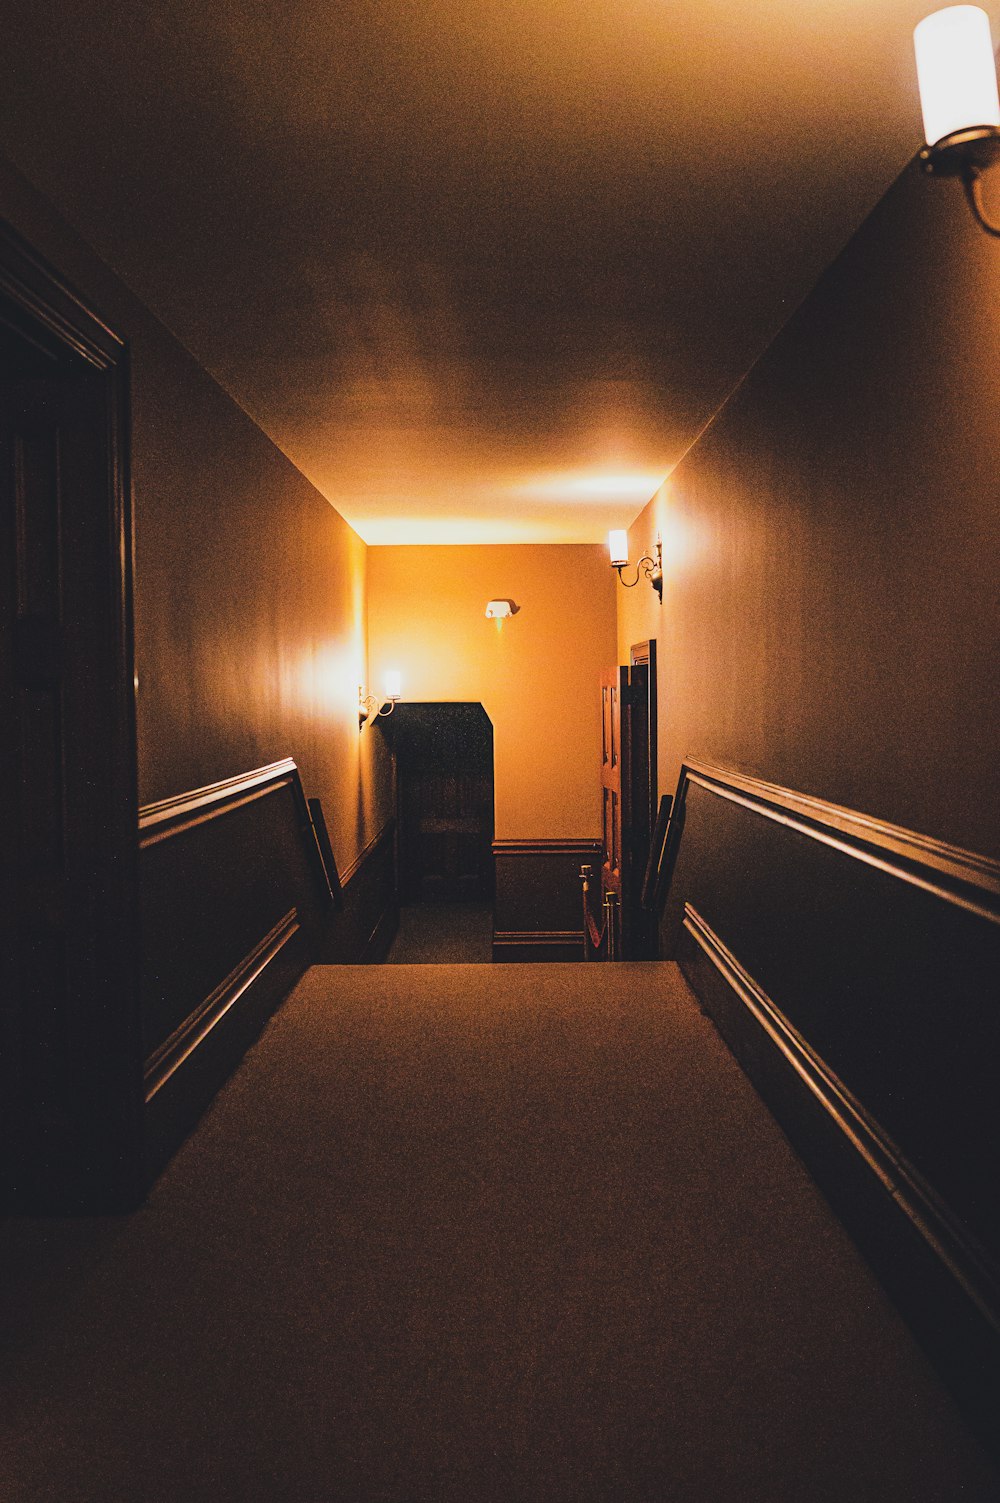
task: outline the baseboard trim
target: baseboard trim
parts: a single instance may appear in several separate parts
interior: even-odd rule
[[[683,971],[697,997],[913,1328],[948,1380],[976,1430],[988,1435],[1000,1389],[1000,1270],[980,1243],[816,1052],[691,904],[684,904],[683,928],[689,940],[679,958]]]
[[[290,910],[177,1030],[150,1057],[146,1065],[145,1148],[147,1183],[152,1183],[196,1125],[222,1085],[227,1080],[312,961],[310,946],[295,910]]]
[[[300,930],[297,910],[292,908],[222,982],[154,1052],[147,1061],[144,1070],[145,1099],[148,1104],[262,974]]]
[[[492,945],[492,957],[494,962],[583,961],[583,932],[571,930],[552,931],[494,931]]]
[[[391,817],[382,827],[367,843],[354,859],[344,870],[340,877],[340,884],[343,889],[357,873],[381,842],[393,834],[395,827],[395,818]]]
[[[511,839],[493,840],[492,847],[494,855],[558,855],[567,854],[589,856],[599,855],[602,849],[600,840],[592,837],[571,839]]]
[[[690,904],[685,905],[684,926],[805,1086],[908,1219],[1000,1337],[1000,1272],[970,1233],[819,1056]]]
[[[363,948],[360,958],[360,964],[378,964],[384,961],[390,950],[398,929],[398,909],[394,907],[383,911]]]

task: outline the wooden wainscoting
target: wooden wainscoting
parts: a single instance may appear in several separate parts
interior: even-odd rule
[[[355,963],[382,959],[393,939],[398,915],[395,896],[394,823],[388,823],[343,873],[336,872],[320,809],[306,801],[295,761],[285,760],[144,807],[140,812],[140,876],[142,923],[141,1005],[144,1051],[146,1158],[150,1175],[156,1174],[193,1126],[282,1000],[310,963]]]
[[[312,958],[331,896],[294,761],[289,759],[146,806],[140,812],[140,883],[142,926],[141,1006],[145,1064],[146,1154],[151,1175],[162,1167]]]
[[[996,1079],[1000,1053],[1000,866],[985,857],[755,778],[690,761],[682,769],[664,858],[672,873],[663,924],[663,954],[677,958],[700,1000],[828,1196],[984,1438],[995,1440],[1000,1382],[1000,1120]]]
[[[595,839],[564,839],[560,840],[498,840],[493,842],[496,880],[495,916],[492,955],[494,961],[574,961],[583,959],[583,929],[580,866],[589,863],[597,873],[601,859],[601,842]]]
[[[379,963],[385,959],[396,933],[399,914],[396,886],[396,822],[392,818],[373,838],[341,875],[342,894],[336,910],[325,922],[316,960],[320,963]]]

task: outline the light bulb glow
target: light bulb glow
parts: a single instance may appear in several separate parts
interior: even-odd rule
[[[486,619],[495,619],[498,623],[517,614],[520,608],[512,599],[491,599],[487,604],[485,612]]]
[[[922,113],[926,140],[931,147],[954,132],[980,126],[1000,126],[1000,103],[989,18],[983,10],[974,5],[956,5],[934,12],[919,23],[913,33]]]
[[[628,546],[627,529],[612,529],[608,535],[609,556],[611,565],[615,567],[627,564],[628,560]]]
[[[401,698],[401,673],[397,670],[387,670],[384,675],[384,698],[391,700],[397,700]]]

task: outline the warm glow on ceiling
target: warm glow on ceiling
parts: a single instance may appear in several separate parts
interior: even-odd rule
[[[551,500],[573,500],[603,502],[616,501],[634,503],[637,511],[645,505],[663,482],[665,470],[658,471],[619,469],[610,470],[596,469],[564,472],[536,477],[514,488],[515,494],[528,498]]]
[[[368,543],[603,543],[608,530],[633,521],[917,148],[919,123],[910,38],[930,0],[772,0],[749,8],[732,0],[604,0],[588,7],[565,0],[379,0],[378,5],[303,0],[199,7],[183,0],[128,7],[73,0],[68,5],[7,7],[0,114],[5,156],[56,207]]]

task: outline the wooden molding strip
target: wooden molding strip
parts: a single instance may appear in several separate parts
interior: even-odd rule
[[[125,342],[99,318],[70,286],[6,221],[0,223],[0,288],[56,336],[60,343],[73,349],[91,364],[102,370],[123,360],[125,352]]]
[[[556,944],[574,944],[581,945],[583,940],[583,931],[580,929],[568,931],[544,931],[540,930],[520,931],[494,931],[493,944],[544,946]]]
[[[145,847],[264,796],[297,779],[297,766],[290,757],[273,764],[143,806],[139,812],[140,847]]]
[[[1000,1336],[1000,1270],[958,1216],[954,1214],[875,1121],[745,969],[696,910],[685,903],[683,926],[775,1047],[924,1240],[946,1267],[995,1332]]]
[[[343,905],[342,885],[331,844],[320,798],[308,798],[307,803],[313,834],[320,853],[322,864],[330,899],[338,911]]]
[[[345,869],[340,878],[340,884],[343,888],[356,874],[381,842],[393,833],[395,826],[395,818],[393,815],[386,823],[366,845],[356,857]]]
[[[145,1099],[148,1104],[156,1094],[256,980],[276,956],[300,929],[297,910],[292,908],[239,964],[150,1056],[144,1068]]]
[[[692,782],[712,793],[935,895],[996,923],[1000,923],[1000,863],[987,857],[828,802],[750,776],[693,761],[685,761],[681,771],[679,803],[682,807],[687,782]]]
[[[525,855],[593,854],[602,851],[601,839],[594,837],[579,839],[526,840],[493,840],[492,848],[494,856]]]

